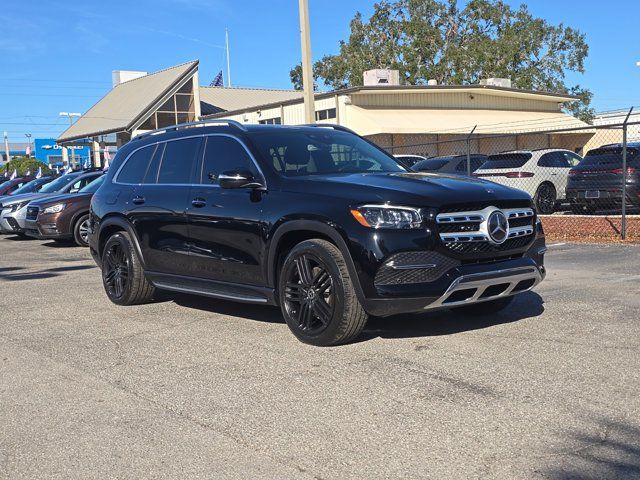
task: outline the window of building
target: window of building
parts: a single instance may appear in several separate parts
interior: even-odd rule
[[[322,120],[333,119],[337,117],[337,113],[336,108],[331,108],[329,109],[319,110],[315,112],[315,116],[316,120]]]
[[[232,138],[224,136],[207,136],[204,159],[201,175],[201,183],[218,183],[217,178],[220,173],[233,170],[246,170],[251,171],[256,178],[259,174],[253,162],[244,147],[236,140]]]
[[[281,119],[280,117],[276,117],[274,118],[259,120],[259,124],[281,124]]]
[[[193,80],[190,80],[184,85],[172,96],[167,100],[153,113],[147,119],[139,128],[141,130],[152,130],[182,123],[191,122],[195,120],[195,113],[193,87]]]
[[[199,150],[201,139],[198,137],[171,141],[166,143],[159,170],[157,183],[162,184],[187,184],[192,183],[192,178],[195,165],[197,162],[197,155]]]

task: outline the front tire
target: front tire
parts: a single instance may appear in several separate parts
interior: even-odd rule
[[[284,260],[279,277],[279,298],[282,312],[286,322],[293,334],[301,341],[316,346],[329,346],[347,343],[361,334],[368,317],[358,300],[343,256],[338,248],[330,242],[318,238],[302,242],[294,247]]]
[[[82,216],[75,222],[73,230],[73,237],[77,245],[83,247],[88,247],[89,223],[89,213]]]
[[[147,303],[153,299],[155,288],[147,280],[139,260],[134,250],[131,238],[127,232],[119,231],[110,236],[106,242],[102,255],[102,272],[103,284],[106,294],[113,303],[120,305],[131,305]]]

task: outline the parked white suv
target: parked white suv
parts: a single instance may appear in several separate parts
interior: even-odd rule
[[[539,150],[522,150],[505,152],[489,156],[487,161],[473,174],[507,186],[523,190],[530,194],[533,198],[538,212],[542,214],[550,214],[554,212],[558,202],[565,199],[569,170],[583,161],[581,156],[571,151],[558,149],[541,149]]]

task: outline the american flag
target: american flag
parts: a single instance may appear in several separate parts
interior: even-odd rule
[[[216,76],[210,84],[209,86],[216,87],[224,87],[223,74],[222,69]]]

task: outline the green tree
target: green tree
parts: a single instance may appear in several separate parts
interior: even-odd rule
[[[18,175],[24,175],[29,170],[34,176],[41,166],[43,175],[46,174],[50,174],[51,172],[50,168],[45,164],[36,159],[32,158],[24,157],[16,157],[10,161],[5,164],[5,171],[11,174],[14,170],[17,170]]]
[[[549,91],[576,94],[580,100],[566,104],[566,110],[584,120],[592,119],[594,112],[589,106],[591,92],[578,86],[566,85],[567,72],[584,72],[584,61],[589,51],[584,34],[563,24],[553,25],[543,19],[534,17],[523,4],[516,10],[501,0],[471,0],[460,9],[457,0],[383,0],[375,4],[372,16],[366,21],[359,12],[351,21],[349,38],[340,42],[338,55],[325,55],[314,64],[314,77],[335,90],[363,84],[363,71],[374,68],[388,68],[400,70],[401,83],[412,85],[426,84],[429,79],[435,79],[440,85],[461,85],[478,83],[481,78],[498,77],[510,78],[515,88]],[[291,70],[290,77],[295,88],[301,88],[301,69],[299,65]]]

